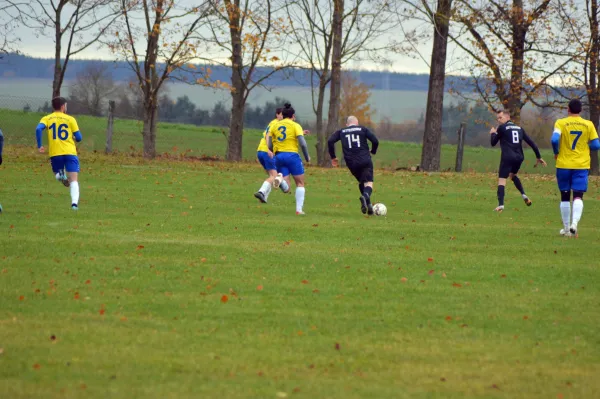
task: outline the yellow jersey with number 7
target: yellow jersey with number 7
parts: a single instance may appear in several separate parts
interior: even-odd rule
[[[290,118],[285,118],[275,123],[271,123],[269,130],[273,145],[273,153],[282,152],[293,152],[298,153],[299,148],[297,138],[299,136],[303,136],[303,130],[301,126]]]
[[[44,124],[48,132],[49,154],[50,157],[62,155],[77,155],[77,152],[74,137],[74,133],[78,132],[79,128],[75,119],[71,116],[61,112],[55,112],[42,118],[40,124]]]
[[[592,122],[577,116],[570,116],[565,118],[559,119],[555,122],[554,133],[560,134],[559,145],[559,150],[556,162],[556,167],[563,169],[590,169],[590,153],[589,142],[598,138],[597,132]]]

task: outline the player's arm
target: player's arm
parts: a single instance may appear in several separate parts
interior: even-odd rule
[[[267,134],[266,137],[267,145],[269,150],[272,155],[273,152],[273,145],[272,136],[269,134]]]
[[[82,141],[82,136],[77,123],[75,119],[72,119],[71,126],[71,131],[73,132],[73,136],[76,142],[78,143]]]
[[[366,133],[366,137],[371,143],[371,154],[375,155],[377,151],[379,143],[379,141],[376,137],[369,129],[365,128]]]
[[[490,134],[491,146],[495,146],[498,142],[500,139],[501,134],[502,130],[498,131],[495,127],[492,127],[490,130]]]
[[[310,162],[310,158],[308,150],[308,146],[305,139],[303,135],[300,135],[296,137],[299,145],[302,150],[306,162]]]
[[[44,121],[43,120],[37,125],[36,130],[36,135],[37,147],[40,153],[44,153],[44,148],[42,144],[42,136],[43,132],[47,127]]]
[[[545,166],[547,165],[545,161],[542,158],[538,147],[532,139],[528,136],[524,130],[523,131],[523,140],[531,147],[534,152],[536,156],[536,165],[534,165],[534,168],[538,164],[543,164],[541,165]]]
[[[553,151],[555,155],[555,156],[559,154],[559,146],[562,130],[560,126],[557,121],[554,127],[553,133],[551,139],[551,143]]]
[[[339,130],[332,134],[328,140],[328,149],[331,160],[336,159],[335,148],[335,143],[339,141],[340,139],[340,132]]]
[[[589,146],[590,150],[597,151],[595,150],[600,150],[600,140],[599,140],[597,132],[594,125],[590,122],[590,130],[589,128],[590,133],[590,137]]]

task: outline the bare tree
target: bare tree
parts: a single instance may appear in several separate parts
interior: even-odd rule
[[[80,53],[99,41],[109,27],[119,15],[111,6],[114,0],[52,0],[48,1],[34,0],[27,3],[21,3],[17,7],[19,11],[19,21],[26,26],[35,30],[38,34],[53,38],[55,45],[53,89],[52,96],[59,96],[70,58]]]
[[[316,117],[317,145],[316,143],[318,164],[324,166],[328,164],[327,140],[330,127],[324,128],[324,113],[326,90],[332,80],[334,24],[335,5],[340,5],[337,0],[295,0],[286,2],[286,9],[296,43],[300,50],[300,57],[310,73],[313,111]],[[396,51],[399,44],[390,37],[387,37],[395,23],[394,16],[391,10],[389,1],[379,0],[352,0],[344,2],[341,14],[341,54],[339,60],[341,67],[349,61],[372,60],[383,61],[385,51]]]
[[[103,63],[93,63],[88,65],[80,72],[77,75],[75,83],[70,86],[70,96],[71,100],[76,100],[80,106],[84,108],[86,113],[95,116],[101,116],[105,107],[111,97],[117,92],[118,88],[113,79],[107,65]]]
[[[20,15],[20,7],[24,7],[29,2],[24,2],[9,0],[0,0],[0,60],[6,54],[13,52],[18,52],[18,43],[20,42],[20,38],[13,33],[18,26],[18,19]]]
[[[227,143],[227,160],[238,161],[242,159],[242,146],[245,109],[248,97],[252,90],[261,85],[275,73],[292,65],[292,61],[286,60],[285,54],[287,27],[285,21],[275,16],[276,12],[274,0],[223,0],[223,2],[212,0],[213,14],[209,20],[210,31],[205,40],[208,47],[207,52],[220,55],[203,59],[231,68],[231,84],[230,89],[232,102],[230,126]]]
[[[170,79],[178,80],[192,84],[206,85],[208,71],[203,68],[197,68],[191,61],[198,59],[199,40],[193,38],[197,29],[201,27],[211,9],[208,1],[192,7],[185,6],[186,1],[162,0],[119,0],[120,8],[120,17],[113,29],[113,35],[116,39],[108,44],[118,57],[126,62],[134,73],[143,101],[143,127],[142,131],[144,156],[153,159],[156,155],[156,141],[158,106],[158,97],[165,82]]]

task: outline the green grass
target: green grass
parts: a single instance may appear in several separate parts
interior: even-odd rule
[[[191,125],[160,123],[157,135],[157,152],[172,156],[225,157],[227,143],[224,133],[228,128],[214,127],[200,127]],[[35,127],[43,115],[35,112],[26,113],[19,111],[0,109],[0,126],[9,144],[35,147]],[[374,158],[375,167],[392,169],[420,165],[421,153],[421,144],[386,141],[381,144],[379,152]],[[142,148],[141,122],[130,120],[116,120],[114,127],[113,148],[118,151],[139,154]],[[81,151],[93,151],[104,152],[107,121],[103,118],[78,115],[77,119],[84,138],[80,147]],[[463,171],[494,172],[498,168],[500,153],[499,148],[465,147],[463,162]],[[243,156],[246,161],[253,161],[256,157],[256,151],[262,131],[254,129],[247,129],[244,134],[243,147]],[[534,168],[535,157],[531,149],[526,149],[526,156],[521,173],[549,174],[554,173],[553,168]],[[441,166],[443,170],[454,170],[456,156],[456,146],[444,145],[442,149]],[[316,137],[310,135],[307,139],[312,158],[316,161]],[[542,150],[543,157],[548,161],[552,160],[551,150]]]
[[[495,215],[495,174],[424,174],[376,170],[375,198],[388,206],[388,217],[366,217],[360,213],[355,182],[346,170],[307,169],[306,217],[295,217],[293,196],[272,192],[268,205],[259,205],[252,195],[265,177],[257,165],[214,162],[145,161],[123,155],[108,157],[87,152],[81,156],[81,211],[70,211],[68,191],[53,179],[45,158],[28,149],[7,147],[0,196],[4,211],[0,217],[0,394],[4,398],[226,398],[597,398],[600,393],[600,341],[598,337],[600,284],[597,249],[600,239],[596,221],[599,179],[591,179],[579,239],[559,238],[560,218],[553,176],[525,175],[521,178],[535,205],[527,209],[512,186],[507,189],[507,211]]]

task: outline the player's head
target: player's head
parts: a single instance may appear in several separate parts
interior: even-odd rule
[[[578,99],[572,99],[568,104],[568,113],[576,115],[580,114],[582,110],[582,104],[580,100]]]
[[[290,103],[285,103],[283,108],[282,113],[283,118],[286,118],[293,119],[295,115],[295,111],[293,107],[292,107]]]
[[[347,119],[346,124],[348,126],[354,125],[358,125],[358,121],[357,117],[353,116],[349,116]]]
[[[497,123],[503,124],[509,121],[510,119],[510,112],[507,110],[504,109],[502,110],[497,111],[496,116],[496,120],[499,122]]]
[[[54,97],[51,102],[52,103],[52,107],[54,111],[58,111],[66,113],[67,107],[67,102],[65,98],[61,97]]]
[[[284,108],[278,107],[280,108],[276,108],[276,112],[275,115],[276,119],[281,120],[283,117],[282,113],[283,109]]]

